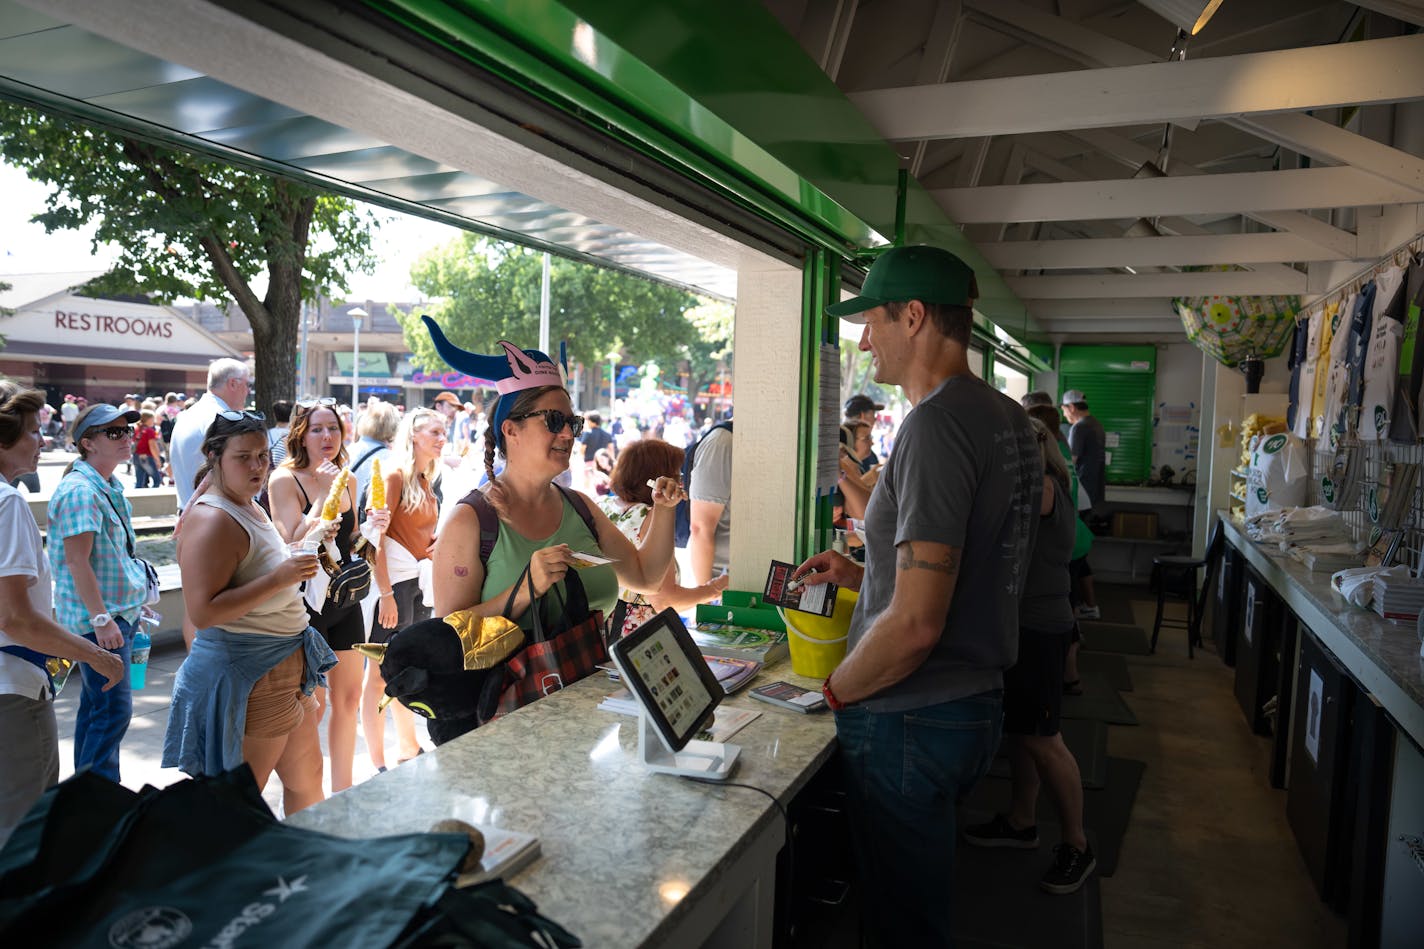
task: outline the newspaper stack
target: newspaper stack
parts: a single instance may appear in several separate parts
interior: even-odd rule
[[[1413,624],[1417,623],[1420,612],[1424,609],[1424,580],[1406,576],[1402,577],[1382,574],[1375,577],[1372,606],[1375,612],[1391,622]]]
[[[1291,545],[1288,551],[1289,555],[1301,563],[1311,572],[1322,571],[1334,572],[1362,565],[1364,558],[1364,546],[1352,541],[1344,541],[1336,543],[1300,545]]]

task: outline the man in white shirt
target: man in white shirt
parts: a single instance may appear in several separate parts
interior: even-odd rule
[[[194,479],[202,463],[201,447],[213,419],[222,411],[241,410],[246,406],[251,386],[248,365],[236,359],[220,358],[209,365],[207,390],[196,404],[180,413],[175,422],[170,443],[170,462],[177,492],[179,511],[185,507],[195,488]]]

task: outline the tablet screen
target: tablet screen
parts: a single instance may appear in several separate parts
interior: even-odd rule
[[[612,652],[627,682],[670,749],[681,750],[710,717],[724,692],[685,629],[676,611],[668,609],[612,645]]]

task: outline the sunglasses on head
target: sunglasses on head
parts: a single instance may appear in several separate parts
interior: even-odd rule
[[[337,404],[337,400],[333,397],[323,397],[318,399],[301,400],[296,403],[296,408],[306,411],[310,411],[320,407],[332,408]]]
[[[541,415],[550,434],[559,434],[567,424],[573,437],[579,436],[583,429],[586,421],[583,416],[573,415],[565,415],[562,411],[553,409],[544,409],[510,416],[511,421],[519,421]]]
[[[230,422],[239,422],[244,419],[248,419],[265,422],[266,418],[265,414],[259,411],[245,410],[240,411],[234,410],[226,410],[218,412],[218,417]]]

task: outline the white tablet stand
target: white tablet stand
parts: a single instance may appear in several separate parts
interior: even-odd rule
[[[650,771],[721,781],[729,777],[740,754],[740,745],[692,739],[678,752],[669,751],[641,703],[639,707],[639,759]]]

